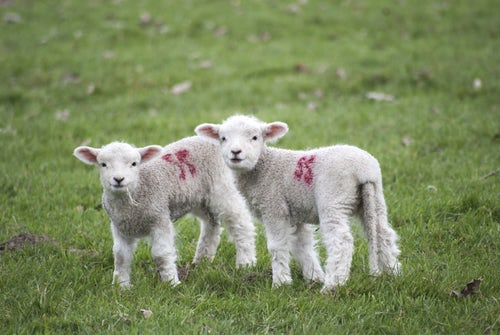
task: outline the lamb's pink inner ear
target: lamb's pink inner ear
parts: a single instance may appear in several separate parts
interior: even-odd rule
[[[195,131],[198,135],[208,137],[214,139],[219,139],[219,126],[214,124],[203,124],[196,127]]]
[[[75,149],[74,154],[77,158],[84,162],[88,164],[96,164],[97,162],[97,158],[98,150],[90,147],[77,147],[79,148]]]
[[[144,162],[149,160],[157,156],[161,153],[162,149],[161,147],[157,146],[150,146],[139,149],[140,155],[141,153],[141,161]]]
[[[285,123],[279,122],[274,122],[267,125],[264,130],[264,138],[266,141],[271,140],[269,141],[276,140],[285,135],[288,131],[288,127]]]

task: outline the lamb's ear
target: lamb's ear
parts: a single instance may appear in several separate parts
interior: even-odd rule
[[[98,149],[86,146],[79,146],[74,150],[73,155],[77,158],[83,162],[87,164],[97,164],[97,156],[100,150],[101,149]]]
[[[195,131],[198,136],[204,137],[212,139],[219,140],[219,133],[220,125],[212,124],[205,123],[200,125],[195,128]]]
[[[145,162],[152,159],[156,157],[161,153],[163,149],[161,146],[155,145],[152,145],[141,148],[136,149],[138,150],[141,156],[141,162]]]
[[[267,141],[274,141],[280,138],[285,135],[288,131],[288,127],[286,123],[280,122],[273,122],[265,125],[263,131],[264,140]]]

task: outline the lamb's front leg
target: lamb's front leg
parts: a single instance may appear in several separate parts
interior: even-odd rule
[[[153,227],[151,233],[151,242],[152,246],[151,248],[152,256],[160,275],[162,281],[169,282],[173,287],[180,283],[178,276],[176,262],[177,256],[174,241],[174,228],[172,222],[168,219],[164,219],[162,222]]]
[[[255,241],[255,227],[253,224],[251,215],[244,203],[243,197],[233,200],[232,204],[227,206],[221,210],[221,220],[226,223],[226,227],[229,235],[236,247],[236,267],[254,266],[257,263]]]
[[[114,268],[112,284],[118,283],[122,288],[130,288],[130,282],[131,264],[133,260],[133,255],[135,250],[137,246],[137,239],[131,238],[127,238],[120,233],[116,227],[112,223],[111,227],[113,239]]]
[[[264,221],[266,232],[268,249],[271,257],[273,282],[273,287],[278,287],[284,284],[291,284],[292,282],[291,273],[289,265],[290,259],[290,249],[289,245],[290,241],[290,228],[288,222],[274,222]]]

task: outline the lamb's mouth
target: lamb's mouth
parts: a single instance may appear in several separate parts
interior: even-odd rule
[[[229,160],[234,164],[237,164],[243,161],[243,159],[235,158],[233,158]]]
[[[127,187],[125,186],[127,185],[119,184],[113,184],[111,185],[114,190],[121,190]]]

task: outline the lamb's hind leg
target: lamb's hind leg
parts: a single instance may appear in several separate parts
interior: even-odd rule
[[[376,189],[375,199],[377,218],[377,232],[378,256],[378,266],[381,271],[391,274],[398,275],[401,273],[401,265],[398,260],[400,250],[397,243],[398,239],[398,235],[390,225],[387,218],[387,213],[385,201],[381,189]]]
[[[319,258],[314,248],[314,236],[312,227],[306,223],[301,225],[297,226],[297,230],[292,235],[292,244],[291,242],[292,255],[299,264],[301,268],[306,281],[324,282],[324,273],[320,263]]]
[[[322,291],[326,292],[333,289],[337,286],[344,284],[348,280],[352,261],[354,246],[354,241],[349,224],[350,215],[346,214],[343,209],[330,209],[327,213],[323,213],[320,217],[320,230],[327,253],[327,258],[325,268],[325,279]]]
[[[209,261],[213,261],[220,241],[221,226],[212,215],[208,215],[201,213],[196,213],[200,222],[200,234],[195,254],[193,261],[193,264],[197,264],[204,258],[208,259]]]

